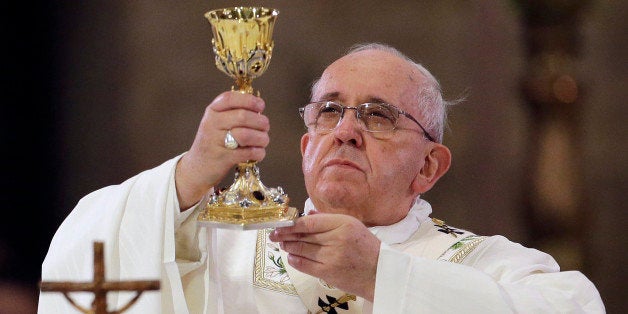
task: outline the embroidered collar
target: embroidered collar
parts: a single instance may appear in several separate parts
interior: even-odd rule
[[[405,218],[396,223],[391,225],[370,227],[369,230],[381,241],[389,245],[401,243],[410,238],[418,229],[421,223],[425,222],[429,217],[432,211],[431,205],[427,201],[423,200],[418,196]],[[315,209],[315,206],[309,198],[305,201],[304,211],[306,214]]]

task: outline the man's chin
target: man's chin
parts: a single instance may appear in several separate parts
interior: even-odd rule
[[[347,181],[339,181],[337,182],[328,182],[323,186],[319,187],[317,190],[316,196],[322,203],[331,205],[335,207],[354,207],[367,197],[362,194],[362,195],[354,189],[356,183]]]

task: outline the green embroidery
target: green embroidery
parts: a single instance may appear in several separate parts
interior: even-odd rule
[[[268,255],[269,258],[272,262],[278,269],[277,270],[280,275],[286,274],[287,272],[281,256],[278,256],[275,260],[275,255],[271,252],[269,252]]]

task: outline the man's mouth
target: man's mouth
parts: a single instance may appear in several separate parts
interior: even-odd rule
[[[333,159],[325,163],[325,168],[330,167],[334,167],[352,169],[362,171],[361,167],[360,167],[356,164],[348,160],[340,159]]]

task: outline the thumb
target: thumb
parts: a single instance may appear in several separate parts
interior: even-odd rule
[[[321,213],[319,211],[315,209],[311,209],[311,210],[307,212],[307,215],[312,215]]]

